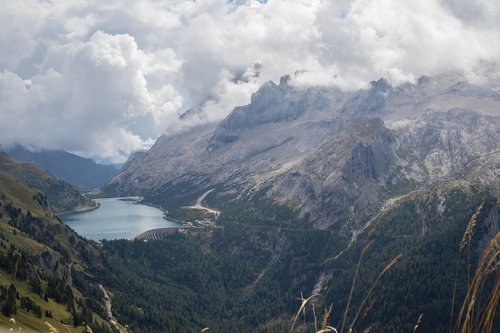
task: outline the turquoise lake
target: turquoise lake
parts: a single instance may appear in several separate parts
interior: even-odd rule
[[[104,239],[110,240],[117,239],[130,239],[150,229],[177,227],[179,224],[165,219],[162,211],[156,208],[136,203],[136,201],[130,198],[104,198],[95,200],[100,204],[100,207],[91,211],[76,213],[65,213],[58,216],[61,220],[82,236],[96,241]]]

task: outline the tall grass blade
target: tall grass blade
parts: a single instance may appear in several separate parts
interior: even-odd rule
[[[367,294],[360,305],[360,306],[357,313],[350,326],[349,327],[351,331],[354,327],[365,304],[372,292],[374,288],[377,284],[381,277],[395,265],[397,264],[397,263],[401,258],[403,254],[402,253],[397,256],[391,260],[391,261],[382,271],[377,277],[376,279],[370,288]]]

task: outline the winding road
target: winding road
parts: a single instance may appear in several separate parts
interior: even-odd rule
[[[221,212],[219,210],[213,209],[203,206],[203,204],[202,204],[204,200],[208,195],[210,193],[215,190],[213,189],[207,191],[202,195],[200,196],[195,204],[196,205],[188,206],[184,206],[184,208],[200,210],[204,210],[210,213],[215,215],[216,217],[220,215]]]

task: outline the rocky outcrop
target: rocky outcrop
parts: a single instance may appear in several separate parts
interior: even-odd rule
[[[362,90],[354,94],[341,109],[341,112],[348,118],[360,116],[375,116],[380,115],[387,101],[389,96],[393,91],[393,89],[386,80],[382,78],[377,81],[370,82],[370,88],[366,90]]]
[[[352,207],[361,207],[368,208],[379,201],[384,195],[387,180],[395,172],[397,157],[395,153],[395,138],[379,118],[363,118],[349,121],[338,126],[335,139],[324,144],[301,163],[307,177],[299,176],[292,172],[288,173],[274,184],[273,188],[282,195],[282,199],[290,197],[298,198],[302,204],[301,211],[312,213],[314,225],[319,228],[325,228],[341,220],[349,219],[354,211]]]
[[[500,118],[480,114],[464,109],[452,109],[446,112],[435,112],[431,111],[409,119],[388,123],[397,138],[398,146],[398,152],[402,165],[406,172],[405,177],[409,179],[422,180],[431,180],[444,179],[451,176],[463,174],[470,171],[473,161],[500,151]]]
[[[307,112],[322,111],[332,111],[339,107],[338,103],[343,101],[345,94],[337,89],[307,89],[303,90],[295,88],[289,84],[289,76],[284,76],[278,85],[271,81],[266,82],[257,92],[253,94],[249,105],[236,107],[217,127],[212,137],[208,146],[209,150],[215,149],[225,144],[234,142],[240,138],[247,130],[261,125],[273,123],[283,123],[296,120]]]

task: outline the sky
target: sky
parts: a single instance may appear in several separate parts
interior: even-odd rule
[[[36,149],[63,149],[103,162],[123,162],[131,152],[150,147],[163,132],[171,133],[187,126],[177,118],[188,109],[199,109],[199,116],[186,125],[222,120],[235,106],[249,103],[251,94],[266,80],[278,81],[282,75],[297,73],[292,79],[295,85],[333,85],[349,91],[362,88],[370,81],[384,77],[394,85],[414,81],[423,74],[432,75],[451,70],[468,71],[482,62],[497,62],[500,55],[500,2],[488,0],[259,0],[197,0],[2,0],[0,4],[0,144],[4,147],[17,144]]]

